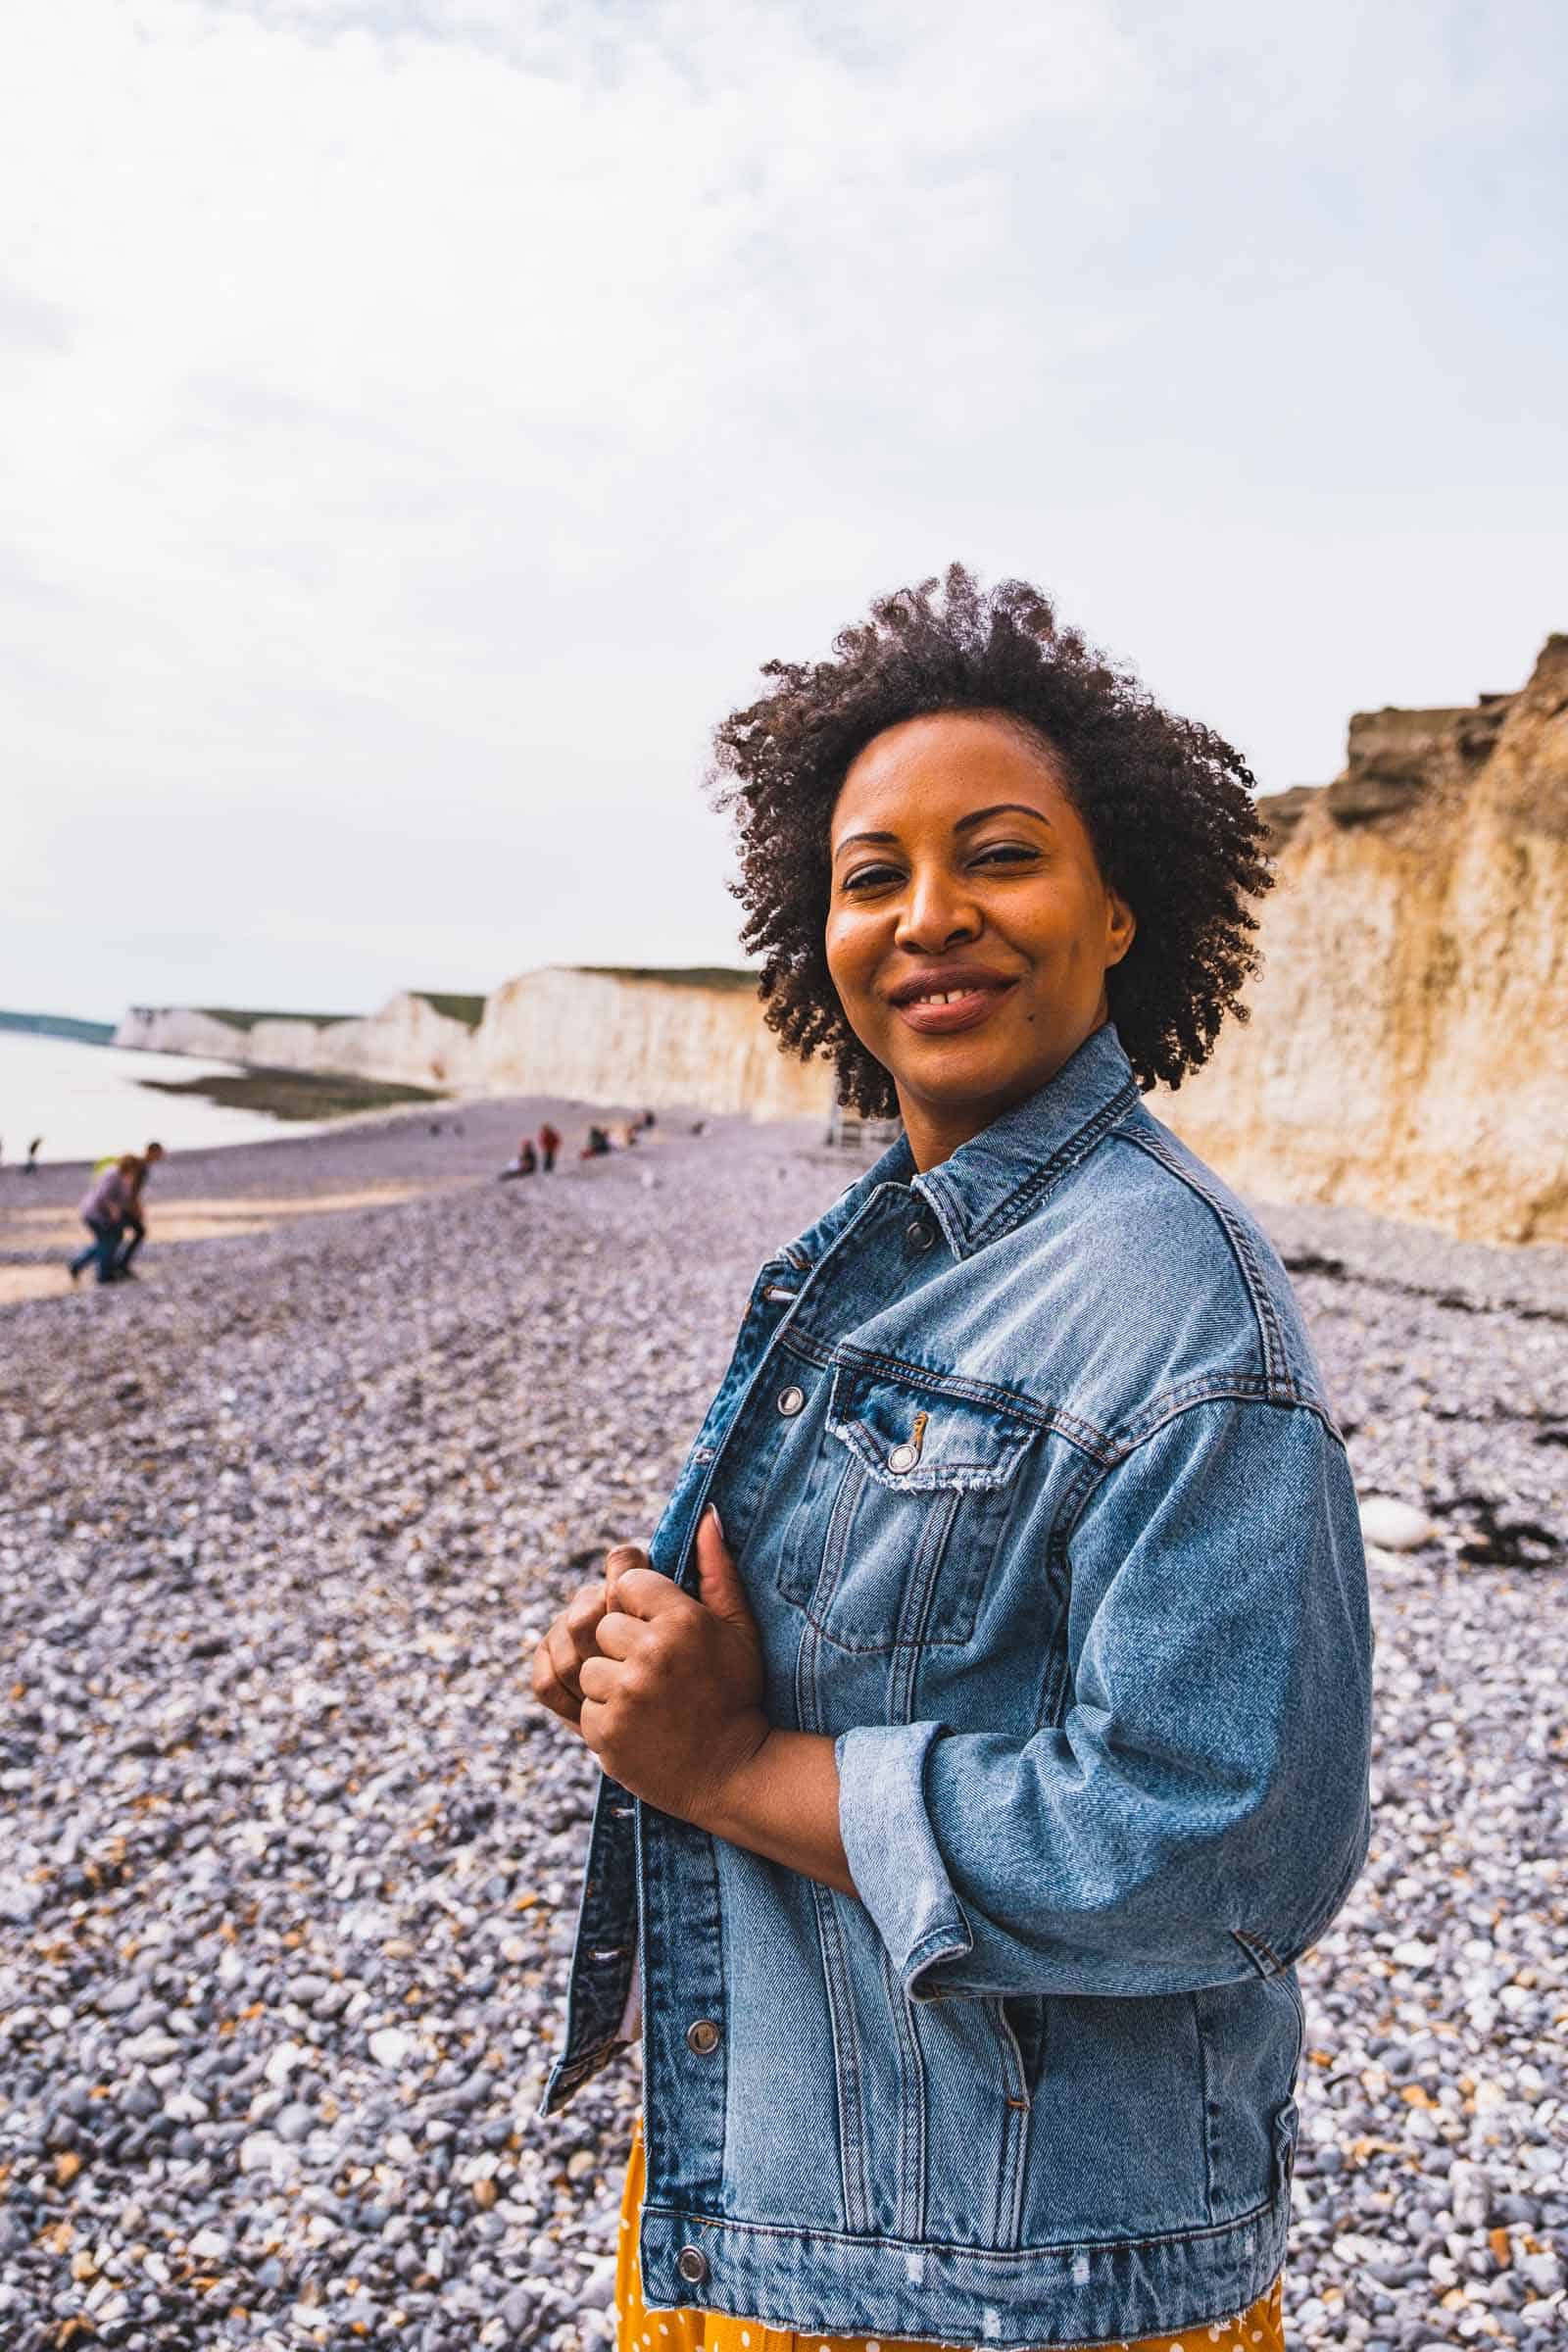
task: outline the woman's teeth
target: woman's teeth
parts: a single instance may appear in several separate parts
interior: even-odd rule
[[[915,1004],[946,1004],[958,1002],[967,997],[980,993],[976,987],[971,986],[963,989],[929,993],[905,1001]]]

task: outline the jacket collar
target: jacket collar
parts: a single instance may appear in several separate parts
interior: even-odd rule
[[[929,1171],[910,1180],[931,1207],[956,1256],[962,1257],[995,1240],[1031,1214],[1054,1187],[1139,1102],[1139,1089],[1114,1026],[1107,1022],[1093,1033],[1049,1083]]]
[[[1050,1082],[925,1174],[915,1174],[907,1140],[902,1133],[892,1146],[785,1254],[800,1267],[816,1263],[880,1187],[891,1184],[911,1187],[927,1201],[956,1256],[962,1258],[1006,1232],[1032,1212],[1054,1186],[1139,1101],[1139,1090],[1114,1026],[1107,1022],[1091,1035]]]

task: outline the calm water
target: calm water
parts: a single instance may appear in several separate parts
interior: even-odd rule
[[[226,1069],[229,1065],[186,1057],[99,1047],[23,1033],[0,1031],[0,1156],[8,1169],[23,1159],[30,1137],[43,1134],[40,1161],[88,1160],[139,1149],[154,1136],[172,1150],[202,1148],[312,1132],[312,1123],[279,1121],[261,1113],[217,1105],[199,1097],[170,1097],[140,1083],[149,1078],[186,1079]]]

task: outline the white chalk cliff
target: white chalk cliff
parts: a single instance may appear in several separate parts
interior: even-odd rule
[[[132,1008],[121,1022],[114,1039],[116,1045],[198,1056],[268,1069],[352,1075],[438,1089],[480,1091],[484,1084],[472,1027],[438,1011],[424,996],[402,991],[372,1016],[320,1021],[288,1017],[249,1018],[243,1027],[218,1013],[185,1007]]]
[[[1151,1104],[1240,1189],[1263,1200],[1339,1201],[1431,1223],[1469,1239],[1568,1241],[1568,636],[1550,638],[1524,689],[1462,709],[1364,713],[1350,720],[1348,764],[1335,783],[1264,802],[1276,839],[1278,884],[1261,910],[1262,974],[1250,993],[1251,1021],[1229,1026],[1207,1069]],[[831,1094],[826,1064],[802,1065],[780,1054],[754,992],[734,975],[540,969],[509,981],[487,999],[476,1028],[407,993],[365,1020],[256,1019],[243,1028],[195,1010],[132,1011],[115,1042],[277,1068],[352,1073],[460,1092],[559,1095],[590,1102],[689,1104],[762,1117],[822,1114]]]
[[[477,1028],[440,1012],[422,996],[404,992],[366,1019],[320,1021],[246,1016],[246,1026],[192,1008],[134,1008],[119,1025],[116,1044],[269,1068],[361,1076],[464,1093],[557,1095],[588,1102],[662,1107],[678,1103],[764,1118],[824,1115],[832,1093],[826,1065],[803,1066],[780,1054],[754,991],[732,977],[547,968],[513,979],[489,996]]]
[[[1262,1199],[1347,1202],[1481,1240],[1568,1242],[1568,636],[1551,637],[1521,692],[1487,696],[1470,708],[1359,714],[1350,721],[1347,768],[1333,784],[1263,803],[1277,833],[1277,885],[1261,911],[1263,971],[1250,994],[1251,1020],[1223,1034],[1210,1065],[1173,1095],[1155,1095],[1151,1105],[1238,1187]]]

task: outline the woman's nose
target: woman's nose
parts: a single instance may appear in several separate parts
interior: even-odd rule
[[[936,869],[915,870],[900,913],[896,944],[914,953],[935,954],[976,936],[981,926],[980,911],[958,876]]]

